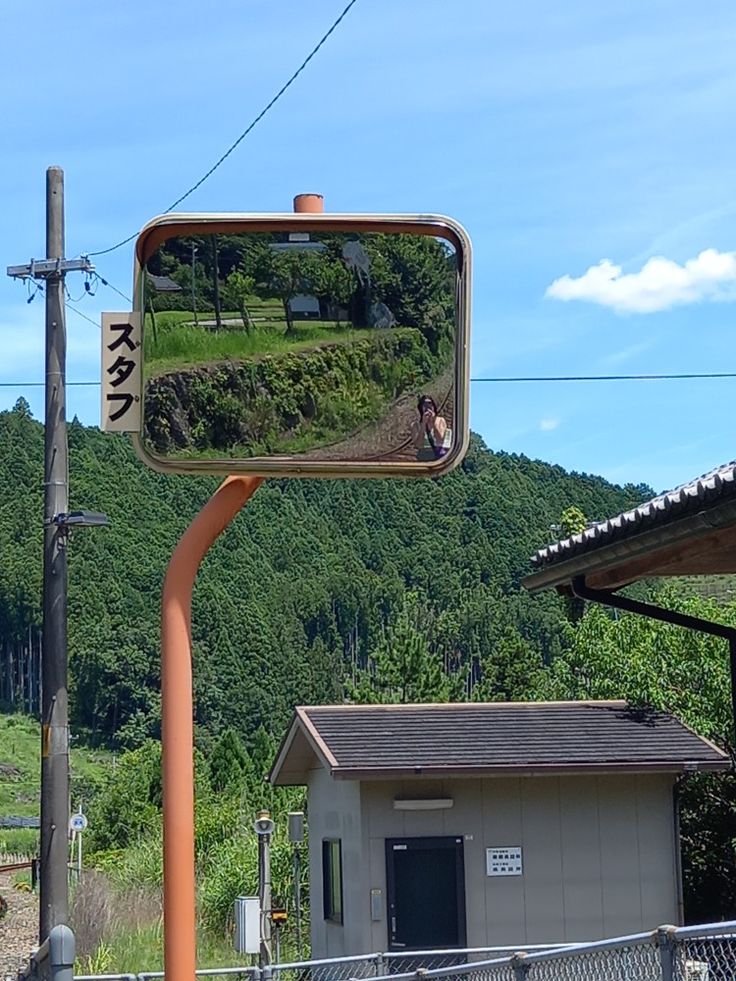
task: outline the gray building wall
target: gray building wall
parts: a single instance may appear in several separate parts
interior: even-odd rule
[[[322,769],[310,783],[309,809],[312,880],[312,936],[314,957],[361,953],[387,949],[385,839],[389,837],[464,836],[467,946],[518,945],[547,942],[592,940],[648,929],[663,923],[679,923],[678,884],[678,844],[675,834],[672,793],[673,777],[669,774],[631,774],[450,780],[438,782],[420,779],[401,782],[335,781]],[[321,839],[343,833],[344,927],[325,924],[322,918]],[[486,847],[522,845],[524,874],[515,878],[486,876]],[[394,811],[394,796],[453,797],[453,808],[434,811]],[[370,921],[370,889],[381,889],[382,920]]]
[[[323,766],[310,771],[308,787],[308,818],[309,836],[311,931],[312,954],[313,958],[336,957],[368,951],[367,941],[370,927],[370,897],[367,873],[367,864],[364,859],[364,839],[359,782],[334,780]],[[322,847],[323,839],[341,839],[343,895],[343,925],[325,921],[323,914]]]

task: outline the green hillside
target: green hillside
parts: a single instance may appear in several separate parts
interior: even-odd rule
[[[664,624],[592,608],[578,621],[574,610],[553,594],[532,598],[519,587],[533,551],[552,537],[565,510],[575,505],[589,519],[605,517],[651,494],[647,487],[616,487],[596,477],[489,450],[475,437],[464,465],[437,481],[267,481],[204,561],[193,603],[198,770],[198,866],[202,881],[201,929],[222,938],[233,898],[253,871],[238,829],[266,801],[278,817],[301,803],[264,786],[262,777],[294,704],[323,701],[474,698],[491,699],[621,697],[673,711],[699,733],[732,747],[728,660],[722,641]],[[159,745],[145,740],[159,733],[159,597],[165,568],[177,540],[218,481],[157,475],[138,463],[126,439],[74,424],[70,426],[71,504],[108,513],[112,528],[76,532],[69,543],[71,710],[74,743],[128,750],[91,807],[91,856],[109,875],[146,888],[160,883]],[[41,573],[42,429],[22,403],[0,417],[0,701],[22,710],[28,698],[28,670],[37,656]],[[704,775],[686,781],[682,799],[683,872],[687,920],[703,922],[736,915],[736,861],[732,834],[736,815],[736,779]],[[721,606],[679,580],[659,592],[658,601],[694,614],[736,622],[736,605]],[[0,731],[0,763],[7,754],[8,728]],[[32,799],[2,802],[34,812]],[[35,767],[35,735],[27,763]],[[128,971],[132,959],[110,961]]]
[[[0,817],[40,817],[39,779],[40,767],[40,725],[27,716],[12,714],[0,714]],[[102,784],[112,760],[111,754],[104,750],[92,750],[74,745],[71,750],[71,794],[73,807],[88,803]],[[37,830],[29,829],[0,829],[0,853],[36,853]]]
[[[490,451],[476,437],[462,469],[438,481],[268,481],[210,553],[200,573],[192,609],[199,744],[231,725],[249,742],[261,724],[277,735],[295,703],[342,699],[345,687],[367,664],[385,628],[411,591],[432,629],[433,643],[451,670],[478,679],[480,658],[490,657],[499,639],[519,635],[548,662],[560,649],[564,625],[557,597],[531,598],[518,588],[532,551],[551,536],[550,528],[569,505],[578,505],[589,518],[607,516],[648,494],[647,488],[618,488],[597,477],[567,473],[557,466]],[[159,595],[167,561],[181,533],[217,483],[215,479],[166,476],[147,471],[135,457],[126,438],[106,435],[73,421],[69,428],[71,504],[106,512],[112,528],[77,531],[70,540],[69,619],[72,730],[96,743],[128,748],[159,732]],[[13,412],[0,413],[0,655],[7,665],[20,656],[40,619],[43,432],[21,401]],[[0,700],[19,703],[6,671],[0,673]],[[494,696],[509,695],[501,685]]]

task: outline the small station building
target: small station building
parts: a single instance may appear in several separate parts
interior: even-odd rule
[[[620,701],[593,702],[311,706],[298,708],[269,775],[274,785],[307,785],[308,791],[312,957],[319,958],[388,950],[437,949],[589,941],[683,922],[675,784],[684,773],[730,768],[726,754],[666,713],[633,708]]]

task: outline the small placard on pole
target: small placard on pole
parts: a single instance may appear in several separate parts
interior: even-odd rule
[[[141,404],[142,320],[140,312],[102,313],[101,411],[101,427],[103,431],[136,433],[141,430]]]

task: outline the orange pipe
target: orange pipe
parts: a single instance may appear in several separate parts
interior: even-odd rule
[[[163,587],[161,637],[163,827],[164,831],[164,960],[166,981],[195,981],[196,955],[196,907],[194,845],[193,691],[191,636],[191,596],[198,569],[209,548],[230,523],[262,482],[261,477],[228,477],[194,519],[178,543],[169,564]]]
[[[324,199],[321,194],[311,193],[304,193],[295,196],[293,202],[293,209],[295,213],[324,213]]]

